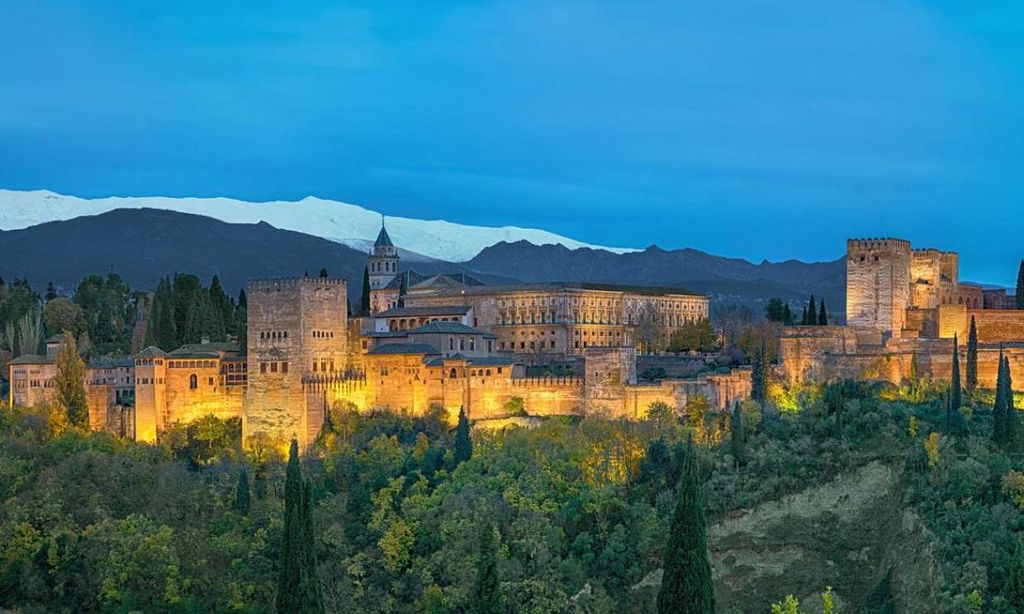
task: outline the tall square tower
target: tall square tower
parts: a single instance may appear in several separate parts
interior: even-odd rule
[[[871,329],[900,338],[906,323],[906,309],[911,305],[911,245],[909,241],[891,238],[874,239],[850,239],[847,243],[847,283],[846,316],[848,325]]]
[[[327,376],[346,369],[348,345],[346,282],[342,279],[304,277],[296,278],[250,281],[247,292],[248,302],[248,384],[243,415],[243,439],[266,435],[276,444],[285,443],[294,436],[302,447],[315,440],[323,423],[323,407],[308,407],[302,384],[309,378]]]

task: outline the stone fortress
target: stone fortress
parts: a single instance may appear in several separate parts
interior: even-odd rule
[[[209,415],[241,419],[244,439],[265,438],[280,444],[295,436],[304,447],[317,437],[330,407],[341,405],[365,411],[381,407],[418,414],[440,405],[453,417],[463,408],[472,420],[502,419],[523,411],[533,416],[572,415],[642,418],[650,404],[660,400],[680,410],[690,399],[703,394],[714,408],[723,408],[750,394],[749,369],[644,384],[637,382],[637,349],[652,328],[663,334],[708,315],[708,297],[668,289],[570,283],[488,286],[466,274],[419,275],[412,271],[400,272],[398,253],[383,226],[368,262],[371,310],[365,317],[348,318],[346,280],[308,277],[249,281],[248,287],[247,356],[240,355],[237,344],[205,341],[166,352],[149,346],[128,359],[89,362],[85,378],[91,426],[124,434],[141,441],[156,441],[167,428]],[[46,356],[23,356],[9,363],[10,404],[31,406],[51,400],[59,339],[50,339]],[[574,363],[573,376],[529,376],[527,364]]]
[[[781,372],[790,383],[809,381],[819,382],[837,378],[866,378],[900,383],[910,377],[912,363],[916,361],[919,375],[941,380],[950,378],[954,336],[959,340],[960,363],[964,363],[970,323],[974,319],[978,337],[978,376],[980,386],[994,387],[998,368],[998,356],[1001,349],[1009,356],[1013,375],[1017,382],[1024,373],[1024,310],[1019,310],[1003,290],[984,290],[980,286],[959,282],[959,254],[931,249],[913,249],[908,241],[890,238],[848,240],[846,258],[847,271],[846,326],[786,326],[780,338]]]

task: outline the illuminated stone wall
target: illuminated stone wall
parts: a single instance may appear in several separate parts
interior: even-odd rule
[[[846,317],[848,325],[873,329],[899,338],[904,327],[907,308],[911,305],[911,246],[907,240],[888,239],[852,239],[847,242],[847,294]]]
[[[348,330],[345,280],[307,277],[300,278],[253,281],[248,284],[248,388],[243,415],[243,437],[264,436],[279,442],[295,437],[303,447],[314,439],[323,422],[323,409],[321,403],[307,408],[307,396],[303,386],[303,377],[327,375],[344,371],[349,362]]]
[[[780,363],[785,380],[792,383],[824,379],[827,365],[822,358],[827,355],[841,355],[856,354],[858,346],[856,331],[850,326],[791,326],[784,329],[779,341]]]

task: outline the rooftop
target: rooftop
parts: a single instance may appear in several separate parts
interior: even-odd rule
[[[55,362],[54,358],[50,357],[33,354],[25,354],[11,360],[8,364],[16,365],[19,364],[49,364]]]
[[[386,310],[375,315],[376,318],[402,317],[429,316],[452,315],[465,315],[471,310],[471,306],[430,306],[428,307],[398,307]]]
[[[482,335],[487,337],[496,338],[493,334],[487,331],[471,327],[458,322],[444,321],[434,321],[407,331],[407,334],[435,334],[439,333],[446,334],[473,334]]]
[[[368,352],[369,355],[436,355],[440,353],[437,349],[428,344],[418,343],[391,343],[378,346]]]

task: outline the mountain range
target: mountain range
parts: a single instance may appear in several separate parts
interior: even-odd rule
[[[43,190],[31,191],[0,190],[0,230],[21,229],[47,222],[65,220],[121,209],[158,209],[208,216],[225,222],[254,224],[263,221],[279,229],[292,230],[327,239],[365,251],[371,246],[381,227],[382,214],[356,205],[312,197],[296,201],[250,202],[226,198],[119,197],[96,199],[84,199]],[[525,240],[537,245],[560,244],[571,248],[597,247],[543,230],[514,227],[486,227],[458,224],[440,220],[423,220],[389,216],[386,221],[388,232],[408,260],[434,259],[452,261],[468,260],[484,248],[502,241]],[[601,247],[612,252],[625,252],[629,249]]]
[[[321,268],[349,280],[349,294],[354,300],[360,292],[366,252],[335,241],[273,226],[267,222],[231,223],[209,217],[166,210],[125,208],[61,221],[52,221],[20,229],[0,231],[0,275],[6,278],[25,277],[39,290],[51,281],[60,290],[70,293],[81,278],[92,273],[116,272],[137,288],[152,289],[161,277],[178,272],[196,273],[206,280],[217,274],[226,288],[236,291],[250,278],[317,274]],[[754,264],[745,260],[719,257],[692,249],[664,250],[655,246],[639,251],[621,253],[586,247],[572,249],[560,244],[538,245],[522,240],[492,244],[462,263],[420,258],[404,264],[422,273],[466,272],[488,283],[578,281],[672,286],[709,294],[715,303],[738,302],[759,308],[772,296],[799,303],[813,293],[835,307],[844,304],[845,268],[842,259],[824,263],[783,262]]]

